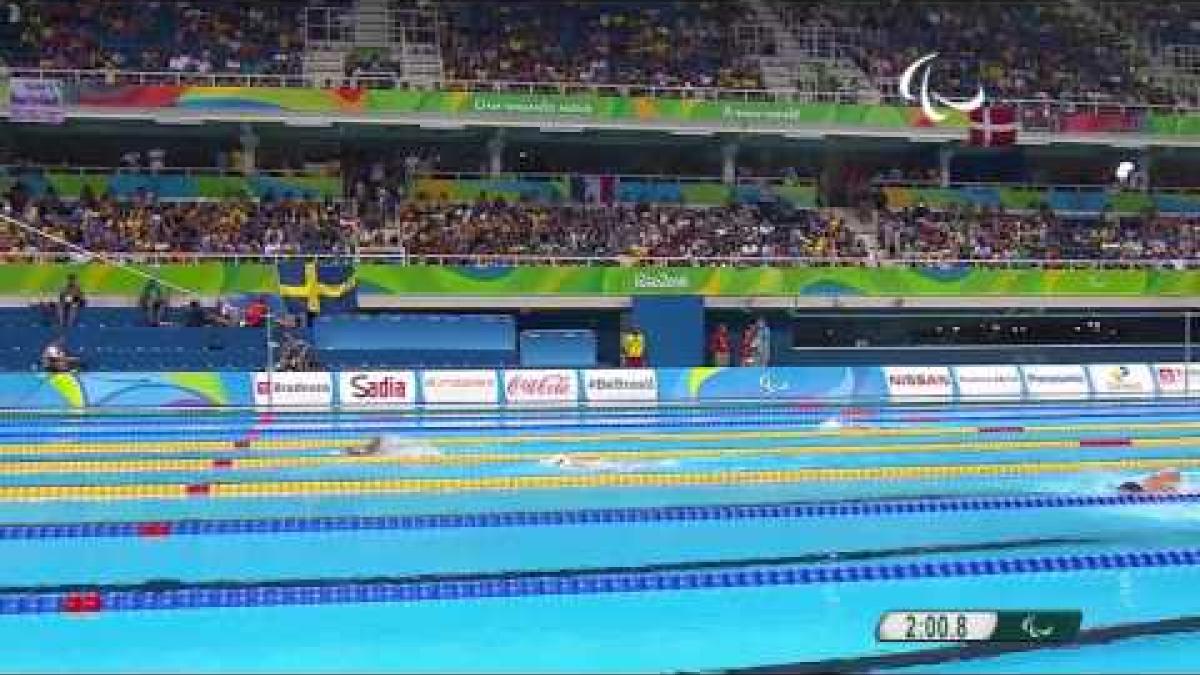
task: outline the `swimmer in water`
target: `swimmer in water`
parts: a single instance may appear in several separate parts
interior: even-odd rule
[[[1123,483],[1118,487],[1118,491],[1129,493],[1171,493],[1178,492],[1182,482],[1182,477],[1179,471],[1175,469],[1164,469],[1145,478],[1140,481],[1130,481]]]
[[[344,454],[354,456],[365,456],[382,454],[383,444],[383,437],[377,436],[367,440],[363,445],[351,446],[344,448]]]
[[[560,453],[541,459],[540,463],[554,468],[567,469],[606,471],[631,471],[650,468],[668,463],[662,462],[643,463],[622,461],[611,461],[586,457],[573,456],[569,454]]]

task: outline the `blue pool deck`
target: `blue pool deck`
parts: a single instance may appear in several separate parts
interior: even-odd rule
[[[705,672],[776,667],[821,672],[1182,672],[1199,670],[1200,487],[1200,402],[1176,401],[969,406],[655,408],[442,413],[117,413],[101,415],[6,414],[0,421],[0,631],[6,648],[0,671],[237,671]],[[1079,608],[1084,614],[1082,644],[999,653],[939,645],[879,644],[874,631],[882,611],[926,608]],[[1122,496],[1114,486],[1166,466],[1178,466],[1188,482],[1180,496]],[[352,457],[343,450],[378,434],[389,439],[384,457]],[[583,464],[565,468],[546,461],[557,454]]]

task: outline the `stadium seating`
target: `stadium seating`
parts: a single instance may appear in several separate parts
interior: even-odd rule
[[[236,328],[187,328],[176,326],[147,327],[140,312],[131,308],[84,308],[77,325],[66,333],[68,351],[81,357],[87,369],[123,371],[146,370],[168,370],[261,369],[267,362],[266,336],[263,330]],[[26,308],[0,308],[0,327],[5,335],[0,348],[0,370],[27,371],[40,369],[41,350],[59,331],[50,322],[48,313]],[[182,318],[173,312],[168,314],[168,321],[177,322]]]

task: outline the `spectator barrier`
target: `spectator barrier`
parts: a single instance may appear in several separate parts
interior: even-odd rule
[[[625,123],[632,127],[647,124],[705,124],[743,128],[805,128],[824,127],[890,129],[921,129],[930,126],[919,108],[903,104],[825,103],[806,101],[802,93],[749,90],[709,90],[721,100],[698,99],[698,94],[653,96],[650,92],[625,91],[576,93],[511,93],[480,91],[420,91],[408,89],[372,89],[350,86],[331,88],[251,86],[131,85],[74,82],[66,72],[48,79],[62,81],[62,100],[68,112],[82,108],[119,112],[174,111],[184,114],[285,114],[384,118],[410,115],[506,121],[515,117],[549,121]],[[1169,106],[1126,106],[1102,103],[1093,110],[1085,102],[1003,101],[1014,106],[1028,127],[1074,133],[1127,132],[1166,136],[1194,135],[1200,122],[1192,111],[1181,111]],[[966,130],[970,121],[965,113],[947,109],[948,118],[938,125]],[[8,103],[11,97],[8,82],[0,82],[0,102]],[[498,87],[506,83],[488,83],[481,86]]]
[[[1094,400],[1191,396],[1200,394],[1200,364],[1168,363],[993,366],[856,366],[740,368],[428,370],[312,372],[194,372],[46,374],[0,374],[0,409],[32,410],[159,408],[282,408],[411,409],[417,406],[456,406],[461,408],[673,404],[681,405],[733,401],[793,402],[799,405],[851,403],[964,403],[994,401]]]

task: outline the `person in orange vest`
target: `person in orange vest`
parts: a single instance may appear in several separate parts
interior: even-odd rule
[[[645,367],[645,336],[639,327],[633,326],[621,336],[621,354],[623,367]]]
[[[710,350],[712,354],[713,364],[718,367],[726,367],[730,365],[731,357],[731,340],[728,327],[725,323],[720,323],[710,338]]]

